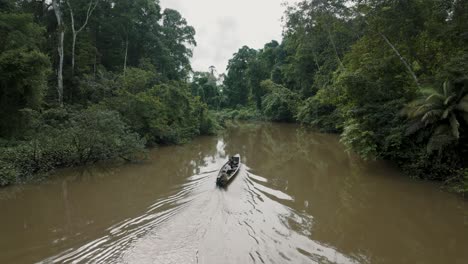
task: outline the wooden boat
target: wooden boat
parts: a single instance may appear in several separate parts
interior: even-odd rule
[[[235,177],[239,170],[241,166],[241,158],[239,154],[237,154],[229,159],[223,166],[220,171],[216,180],[216,184],[219,186],[225,186]]]

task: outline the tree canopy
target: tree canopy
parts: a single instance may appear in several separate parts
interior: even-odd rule
[[[466,157],[468,142],[466,108],[468,41],[467,2],[454,0],[431,0],[397,1],[377,0],[368,1],[322,0],[304,0],[286,7],[282,43],[273,41],[256,51],[246,47],[241,48],[230,61],[225,82],[225,94],[230,107],[243,106],[263,113],[264,118],[276,121],[296,121],[322,131],[341,132],[341,140],[348,148],[366,158],[380,158],[394,160],[412,177],[439,179],[463,178],[468,164]]]

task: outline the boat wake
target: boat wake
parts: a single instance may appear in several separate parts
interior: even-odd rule
[[[267,187],[267,179],[253,174],[247,166],[243,166],[236,178],[226,189],[215,188],[215,180],[219,169],[226,160],[220,157],[212,160],[195,175],[191,177],[171,195],[154,203],[140,216],[125,220],[108,228],[103,236],[80,247],[69,249],[40,263],[255,263],[357,263],[353,259],[338,252],[334,249],[310,239],[313,228],[314,220],[311,216],[297,211],[287,205],[295,199],[285,192]]]

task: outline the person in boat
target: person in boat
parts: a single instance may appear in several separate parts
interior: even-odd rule
[[[231,162],[228,162],[225,167],[225,171],[228,172],[230,172],[232,169]]]
[[[234,157],[230,157],[228,162],[225,167],[225,171],[228,173],[229,173],[234,170],[235,164]]]

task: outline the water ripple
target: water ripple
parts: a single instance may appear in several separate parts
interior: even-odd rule
[[[174,194],[159,200],[148,207],[146,212],[136,217],[124,220],[108,228],[105,235],[78,248],[67,250],[60,254],[45,260],[39,263],[198,263],[355,263],[357,262],[331,248],[309,239],[307,235],[313,224],[312,218],[287,206],[284,202],[294,201],[293,197],[284,192],[265,185],[269,182],[265,178],[250,173],[245,166],[227,190],[219,189],[214,186],[217,170],[212,168],[188,178],[186,182],[177,187]],[[291,225],[304,226],[304,232],[293,231]],[[220,166],[223,161],[219,160],[215,166]]]

